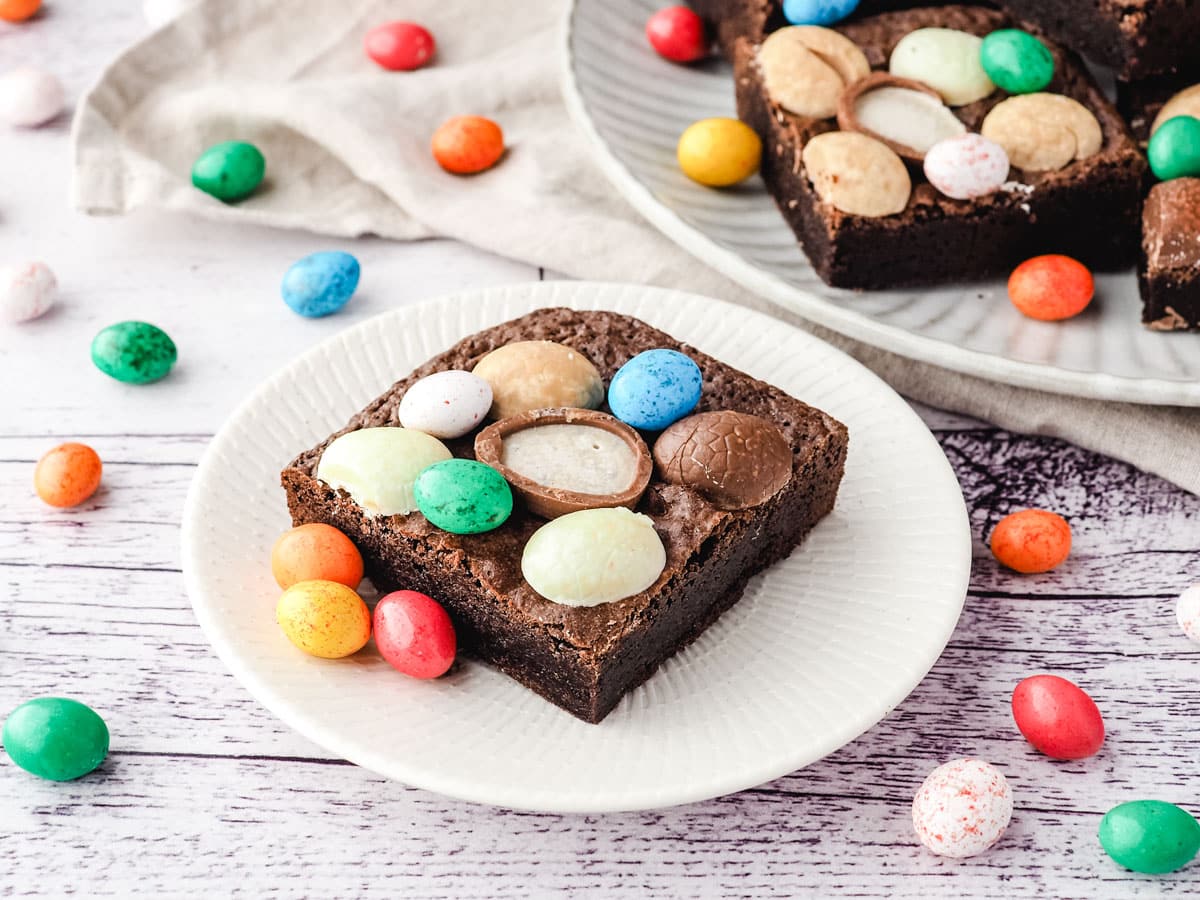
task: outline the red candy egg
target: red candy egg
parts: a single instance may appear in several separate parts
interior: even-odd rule
[[[1105,731],[1102,716],[1095,702],[1081,689],[1070,681],[1054,675],[1043,674],[1026,678],[1017,685],[1012,697],[1012,712],[1019,730],[1036,749],[1055,759],[1074,760],[1091,756],[1099,751],[1104,741]]]
[[[1044,255],[1027,260],[1014,270],[1008,282],[1008,290],[1011,302],[1024,315],[1043,321],[1056,321],[1070,318],[1082,312],[1092,301],[1095,290],[1094,279],[1089,269],[1075,259],[1061,255]]]
[[[682,63],[692,62],[706,57],[710,51],[703,21],[697,13],[685,6],[675,6],[662,9],[652,15],[646,25],[646,35],[649,42],[660,55],[669,60]]]
[[[419,68],[433,57],[436,45],[433,37],[429,31],[416,23],[401,21],[394,21],[373,28],[366,33],[364,40],[365,53],[381,67],[393,71],[409,71]]]
[[[457,645],[455,632],[450,618],[441,605],[426,595],[412,591],[396,591],[381,598],[375,608],[373,620],[376,644],[383,658],[397,670],[412,677],[426,679],[435,678],[448,671],[455,658]]]

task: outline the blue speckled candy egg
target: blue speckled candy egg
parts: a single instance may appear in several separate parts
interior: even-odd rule
[[[360,265],[356,258],[350,254],[340,251],[317,252],[301,259],[290,267],[284,277],[282,285],[282,298],[292,310],[305,317],[322,317],[337,312],[347,303],[357,288],[360,276]]]
[[[804,25],[827,26],[840,22],[850,16],[858,8],[860,0],[784,0],[783,11],[785,17],[792,25]]]
[[[702,375],[696,363],[680,352],[666,349],[654,349],[638,354],[622,366],[613,377],[608,390],[608,403],[614,415],[634,428],[651,431],[661,430],[691,412],[701,399]]]

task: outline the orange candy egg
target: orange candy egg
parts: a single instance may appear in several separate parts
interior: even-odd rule
[[[272,573],[280,587],[286,589],[299,582],[317,580],[336,582],[352,589],[357,588],[363,577],[364,566],[361,554],[351,540],[337,528],[321,523],[312,523],[296,527],[281,535],[272,549],[271,558]]]
[[[1095,290],[1093,275],[1086,266],[1072,258],[1061,255],[1044,255],[1027,260],[1014,270],[1008,282],[1008,292],[1013,305],[1026,316],[1043,321],[1055,321],[1070,318],[1082,312],[1092,301]]]
[[[446,171],[456,174],[474,174],[492,167],[501,157],[505,150],[503,133],[499,125],[489,119],[478,116],[467,115],[450,118],[435,131],[432,140],[432,152],[435,159]]]
[[[41,7],[42,0],[0,0],[0,20],[11,22],[22,22],[32,17]]]
[[[102,462],[97,453],[87,445],[76,443],[66,443],[52,449],[39,460],[34,473],[34,486],[39,497],[49,505],[62,508],[80,505],[91,497],[99,487],[102,475]]]
[[[1047,510],[1031,509],[1009,514],[997,524],[991,535],[991,549],[997,560],[1007,567],[1026,574],[1042,573],[1054,569],[1066,559],[1071,549],[1071,528],[1064,518]]]

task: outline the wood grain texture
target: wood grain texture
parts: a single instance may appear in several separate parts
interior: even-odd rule
[[[405,787],[335,759],[278,723],[229,676],[194,622],[179,570],[179,513],[194,467],[209,437],[242,395],[309,344],[393,305],[462,288],[538,277],[536,271],[444,241],[402,246],[215,226],[149,214],[114,222],[79,219],[63,207],[67,125],[63,121],[44,131],[0,134],[0,244],[6,257],[45,257],[64,282],[63,305],[53,316],[0,335],[0,714],[32,695],[70,693],[101,710],[113,733],[113,752],[98,774],[68,785],[37,781],[6,761],[0,764],[0,896],[391,896],[477,898],[568,896],[1103,898],[1186,896],[1200,891],[1200,866],[1154,879],[1123,872],[1103,856],[1094,837],[1101,813],[1122,800],[1160,796],[1200,813],[1200,650],[1175,630],[1173,598],[1200,575],[1200,500],[1143,473],[1053,440],[1014,436],[956,416],[922,409],[962,480],[977,543],[967,608],[946,653],[913,695],[867,735],[817,765],[739,795],[676,809],[610,816],[538,815],[479,807]],[[1013,825],[1000,846],[973,861],[939,860],[916,846],[908,814],[912,796],[927,771],[953,756],[984,756],[1007,772],[1017,796]],[[98,0],[88,4],[59,3],[26,28],[0,28],[0,57],[57,67],[75,92],[96,75],[106,58],[143,31],[136,0]],[[1105,712],[1110,738],[1093,760],[1059,764],[1032,752],[1013,727],[1007,701],[1016,680],[1040,671],[1057,672],[1086,686]],[[134,315],[166,326],[181,346],[181,369],[162,385],[141,391],[109,382],[89,367],[87,341],[107,322]],[[311,322],[287,314],[277,296],[277,278],[293,258],[331,245],[353,250],[365,263],[364,293],[333,321]],[[1055,573],[1022,578],[995,566],[985,540],[1000,515],[1025,506],[1048,506],[1069,516],[1076,536],[1073,557]],[[33,463],[50,446],[66,438],[87,440],[106,460],[105,486],[92,501],[77,510],[49,510],[29,490]]]

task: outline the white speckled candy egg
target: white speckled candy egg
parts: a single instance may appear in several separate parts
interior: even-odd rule
[[[62,112],[65,103],[63,87],[58,78],[49,72],[32,67],[21,67],[0,75],[0,120],[10,125],[21,127],[34,127],[42,125],[57,117]]]
[[[0,268],[0,314],[9,322],[22,322],[38,318],[47,312],[54,304],[57,292],[57,280],[48,266],[40,262],[31,262],[23,265]]]
[[[1176,609],[1177,621],[1184,634],[1193,641],[1200,643],[1200,583],[1191,586],[1182,593],[1177,602]]]
[[[993,766],[979,759],[967,758],[951,761],[937,768],[927,777],[914,798],[912,812],[914,828],[922,844],[938,855],[956,858],[965,858],[979,854],[997,842],[1005,831],[1011,818],[1013,807],[1012,792],[1003,774]]]
[[[423,432],[399,427],[377,427],[356,430],[340,436],[326,447],[318,464],[316,477],[333,488],[345,490],[357,504],[370,514],[383,516],[406,515],[417,509],[414,487],[418,475],[430,465],[451,458],[451,453],[439,440]]]
[[[985,72],[981,60],[982,38],[964,31],[947,28],[922,28],[911,32],[898,42],[889,60],[889,71],[893,75],[921,82],[937,90],[949,106],[967,105],[991,95],[997,88]]]
[[[459,370],[448,370],[430,375],[420,379],[408,388],[401,400],[398,411],[398,420],[403,427],[424,432],[438,438],[449,439],[463,436],[480,424],[488,414],[493,402],[493,391],[488,382],[470,372]]]
[[[966,200],[986,196],[999,190],[1007,180],[1010,167],[1008,155],[1002,146],[977,134],[970,133],[940,141],[927,151],[924,162],[924,172],[929,181],[940,192],[951,199]]]
[[[591,607],[632,596],[650,587],[660,576],[666,564],[665,548],[651,518],[621,507],[580,510],[560,517],[539,528],[528,540],[522,556],[522,573],[532,588],[544,598],[563,605]]]

